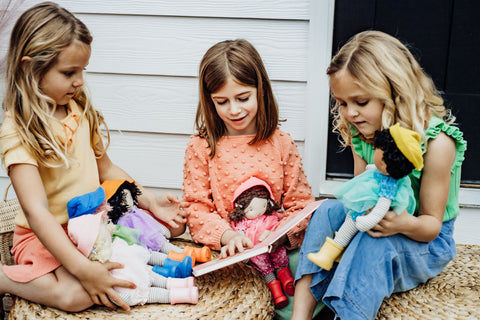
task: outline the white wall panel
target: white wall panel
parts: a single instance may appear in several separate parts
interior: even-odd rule
[[[244,0],[240,1],[236,0],[183,0],[179,1],[165,0],[123,0],[109,1],[87,0],[59,0],[58,3],[75,12],[80,13],[93,13],[143,15],[186,16],[249,18],[280,19],[299,19],[308,20],[309,14],[309,0]]]
[[[189,134],[193,133],[198,93],[198,78],[167,77],[153,76],[125,75],[99,74],[93,73],[87,76],[88,84],[95,104],[104,114],[110,129],[127,131]],[[304,122],[305,112],[304,108],[306,96],[306,84],[297,82],[273,82],[272,86],[280,107],[280,116],[287,120],[282,126],[286,131],[291,132],[295,140],[304,140]]]
[[[262,56],[271,79],[279,80],[306,81],[307,73],[308,22],[267,20],[189,18],[179,17],[128,16],[81,14],[79,17],[87,24],[93,35],[92,55],[88,68],[91,72],[179,76],[196,76],[201,58],[208,48],[220,41],[228,39],[244,38],[252,42]]]

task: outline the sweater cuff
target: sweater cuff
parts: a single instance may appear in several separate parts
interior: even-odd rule
[[[224,232],[232,229],[227,225],[221,225],[220,227],[213,232],[212,233],[212,241],[215,247],[212,249],[217,250],[221,250],[222,245],[221,242],[221,237],[223,236]]]

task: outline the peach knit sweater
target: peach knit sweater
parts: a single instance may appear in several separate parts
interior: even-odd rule
[[[191,137],[185,152],[185,157],[183,191],[183,200],[188,203],[187,208],[187,224],[194,241],[201,243],[215,250],[220,250],[221,246],[220,239],[224,232],[231,228],[228,216],[232,209],[232,202],[234,190],[243,182],[252,176],[259,178],[270,184],[275,200],[282,205],[285,210],[281,224],[289,219],[293,215],[314,200],[311,190],[303,170],[300,156],[296,145],[289,135],[277,129],[269,139],[254,145],[247,144],[254,136],[230,136],[222,137],[217,143],[216,155],[213,159],[209,157],[209,150],[206,140],[196,135]],[[289,242],[288,249],[296,248],[301,245],[308,220],[304,220],[287,234]]]

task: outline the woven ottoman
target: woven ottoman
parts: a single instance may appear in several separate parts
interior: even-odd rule
[[[271,294],[265,282],[256,270],[242,262],[195,278],[195,283],[199,290],[199,301],[197,305],[183,304],[172,305],[168,304],[149,304],[133,307],[128,314],[122,310],[114,311],[102,306],[95,306],[79,313],[70,313],[38,304],[16,297],[10,312],[10,319],[107,319],[118,320],[123,319],[127,320],[142,319],[272,319],[274,314],[274,308]],[[191,242],[184,240],[172,240],[172,242],[180,247],[187,245],[199,247]],[[212,250],[212,257],[218,257],[218,253]]]
[[[376,317],[377,320],[391,320],[395,319],[410,320],[444,320],[467,320],[480,319],[480,246],[474,245],[457,245],[457,255],[439,275],[413,289],[403,293],[394,294],[384,301]]]

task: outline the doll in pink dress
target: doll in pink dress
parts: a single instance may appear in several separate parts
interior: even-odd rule
[[[119,295],[129,306],[142,305],[148,303],[166,303],[175,304],[179,303],[196,304],[198,300],[198,289],[194,284],[194,277],[178,278],[166,277],[156,273],[153,265],[157,263],[162,253],[150,250],[140,245],[127,243],[126,237],[116,236],[116,228],[108,217],[107,213],[109,208],[105,201],[92,213],[90,213],[97,205],[90,205],[91,211],[83,210],[84,207],[77,206],[69,211],[68,234],[72,241],[77,247],[79,251],[91,260],[103,263],[107,261],[118,262],[122,264],[123,268],[111,269],[110,273],[116,278],[132,281],[137,286],[133,289],[120,287],[113,287]],[[128,228],[136,234],[137,230],[124,227],[123,236]]]
[[[275,230],[279,224],[282,217],[282,213],[278,211],[280,207],[273,199],[273,195],[270,186],[264,181],[255,177],[251,177],[239,186],[234,193],[233,206],[233,210],[229,217],[231,221],[232,229],[238,232],[242,232],[253,241],[254,245],[260,242],[259,239],[263,235],[263,239],[271,232]],[[288,266],[289,262],[285,246],[277,246],[272,252],[263,254],[250,258],[250,263],[261,273],[272,293],[276,308],[284,308],[288,303],[288,299],[283,292],[282,289],[289,295],[293,296],[294,292],[294,279]]]

